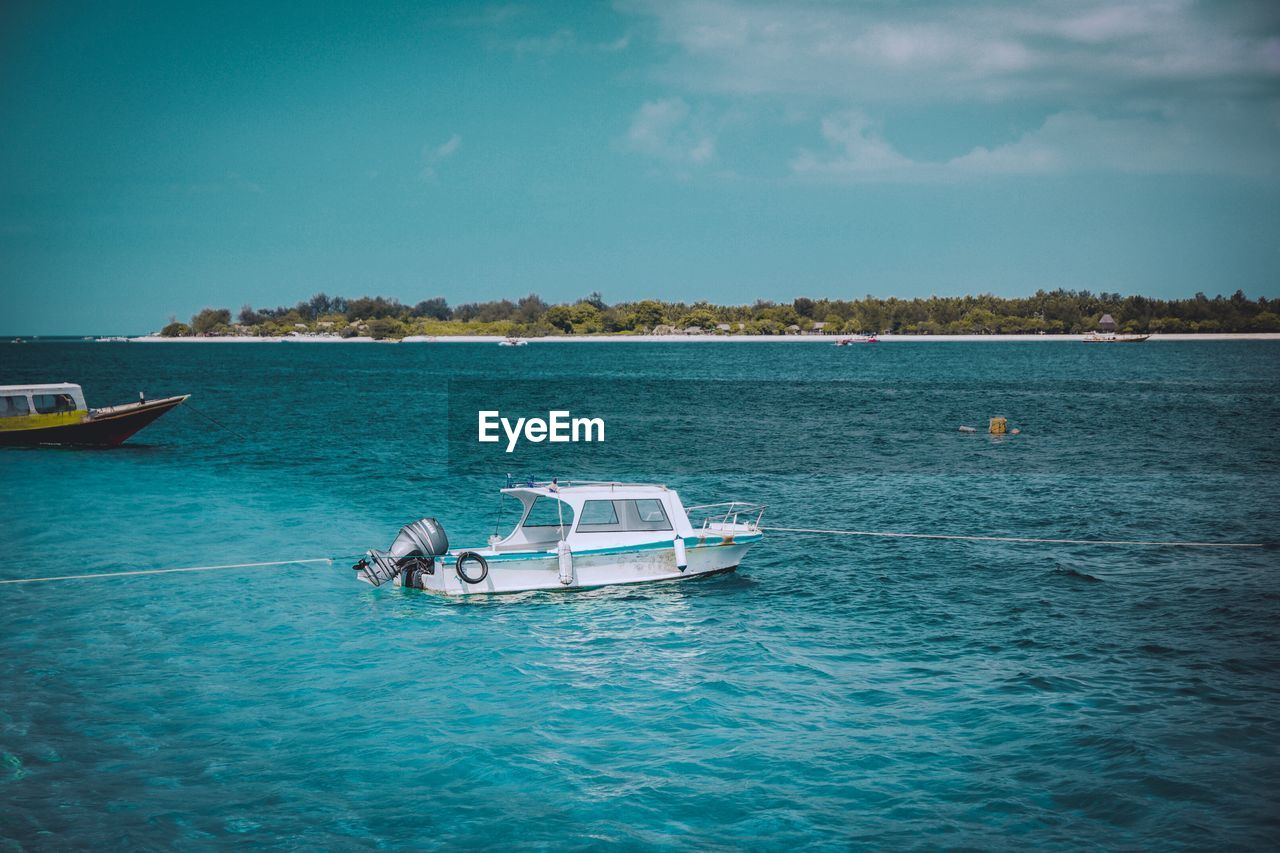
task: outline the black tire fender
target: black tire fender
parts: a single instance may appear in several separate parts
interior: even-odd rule
[[[479,584],[487,578],[489,570],[488,564],[484,557],[474,551],[465,551],[458,556],[455,566],[456,575],[466,584]],[[464,564],[468,562],[478,562],[480,566],[480,572],[478,576],[467,575]]]

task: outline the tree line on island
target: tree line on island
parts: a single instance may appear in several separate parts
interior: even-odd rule
[[[1189,299],[1164,300],[1102,292],[1056,290],[1022,298],[1003,298],[990,295],[905,299],[868,297],[856,300],[795,298],[790,304],[761,300],[749,305],[717,305],[706,302],[678,303],[650,299],[607,305],[597,291],[573,303],[549,304],[535,293],[519,299],[466,303],[453,307],[441,296],[409,305],[381,296],[349,299],[320,294],[294,305],[257,310],[245,304],[234,318],[228,308],[205,308],[185,324],[174,319],[159,333],[167,337],[210,336],[283,336],[304,334],[399,339],[410,336],[483,335],[538,337],[571,334],[740,334],[763,335],[885,333],[916,335],[1082,333],[1095,329],[1104,313],[1111,315],[1122,333],[1280,332],[1280,300],[1249,299],[1242,292],[1210,298],[1200,293]]]

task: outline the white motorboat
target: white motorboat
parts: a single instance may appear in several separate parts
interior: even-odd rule
[[[500,342],[499,341],[499,346],[510,347],[527,346],[529,341],[518,338],[507,338]]]
[[[836,341],[833,345],[838,347],[847,346],[855,344],[878,343],[879,339],[873,334],[871,335],[858,335],[842,338]]]
[[[519,521],[506,537],[494,536],[482,547],[450,549],[442,524],[429,517],[405,526],[387,551],[371,550],[353,566],[359,580],[378,586],[386,582],[455,596],[545,590],[584,589],[611,585],[684,579],[736,570],[749,548],[764,537],[759,525],[765,506],[735,502],[685,508],[676,492],[662,485],[607,482],[552,482],[513,484],[499,491],[521,503]]]

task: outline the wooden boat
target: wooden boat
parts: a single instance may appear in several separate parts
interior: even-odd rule
[[[55,384],[0,386],[0,446],[27,446],[48,445],[105,447],[119,445],[135,433],[187,399],[188,395],[146,401],[141,394],[138,402],[97,409],[88,409],[80,385],[62,383]]]

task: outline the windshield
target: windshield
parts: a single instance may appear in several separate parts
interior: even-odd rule
[[[537,527],[557,527],[562,526],[567,529],[571,526],[574,517],[572,507],[562,501],[544,496],[539,496],[533,504],[522,526],[526,528]]]

